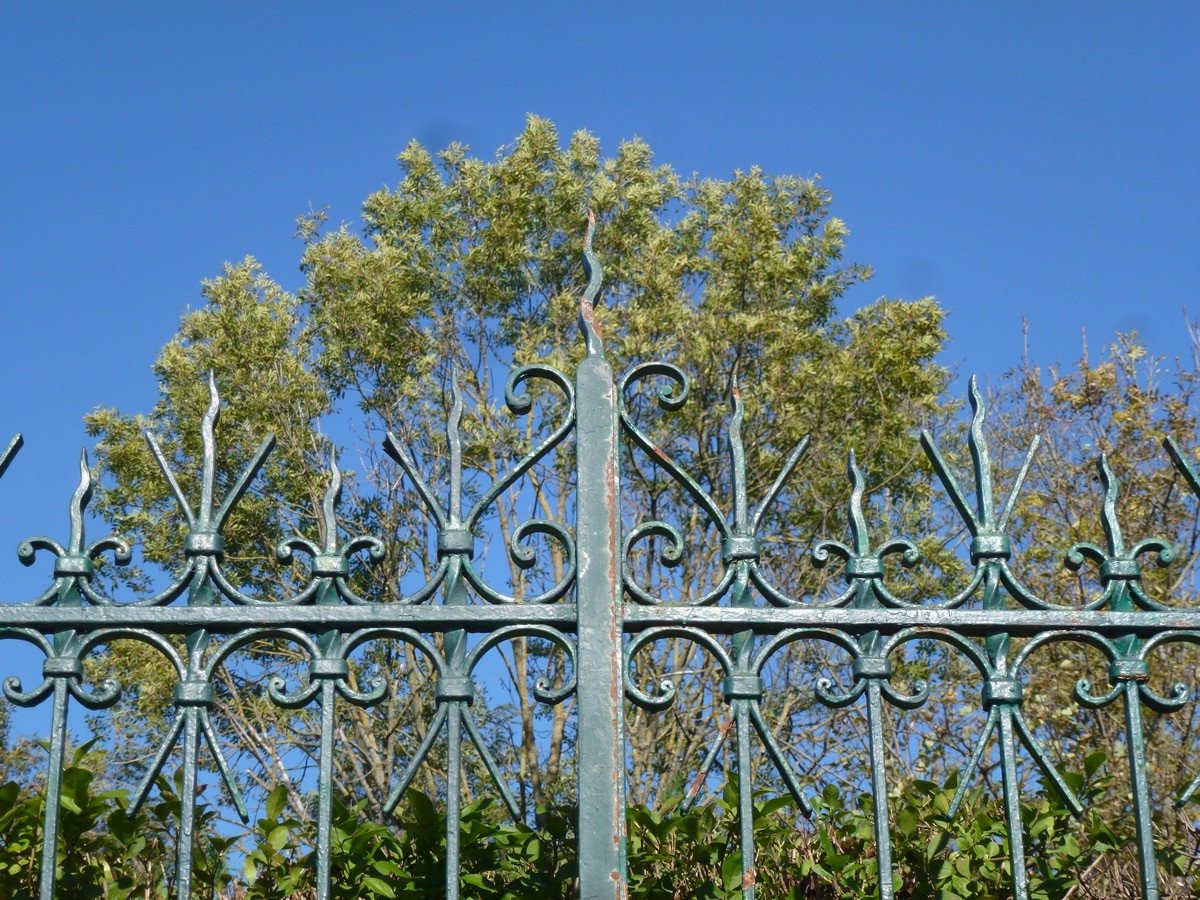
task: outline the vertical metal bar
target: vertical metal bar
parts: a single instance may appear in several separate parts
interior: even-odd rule
[[[57,677],[54,681],[54,689],[49,754],[49,767],[44,801],[43,826],[39,896],[40,900],[53,900],[55,889],[56,860],[60,814],[62,783],[61,779],[64,760],[68,698],[67,679]]]
[[[890,820],[883,725],[882,691],[879,678],[870,678],[866,686],[868,733],[874,813],[874,828],[877,846],[878,894],[881,900],[893,900],[892,867],[890,839]],[[878,632],[871,632],[874,641],[878,642]],[[864,637],[864,642],[869,642],[872,638]]]
[[[584,900],[623,899],[626,893],[624,735],[623,731],[622,624],[618,542],[617,406],[611,366],[595,351],[581,362],[576,373],[577,411],[577,602],[579,739],[578,744],[578,823],[580,895]]]
[[[751,726],[749,706],[753,701],[746,699],[738,699],[733,702],[736,723],[739,796],[739,814],[742,878],[741,885],[743,900],[754,900],[756,879],[753,804],[753,790],[750,745]]]
[[[1142,895],[1145,900],[1159,900],[1159,893],[1152,826],[1152,809],[1145,760],[1145,750],[1139,682],[1129,679],[1124,682],[1124,705],[1131,783],[1134,801],[1135,826],[1137,833],[1138,853],[1141,872]]]
[[[333,750],[335,717],[336,689],[334,680],[326,678],[321,685],[321,736],[319,766],[317,851],[317,880],[316,887],[318,900],[328,900],[330,893],[330,869],[333,778]]]
[[[191,896],[192,860],[197,779],[199,731],[198,723],[199,709],[195,706],[188,706],[183,710],[184,720],[184,752],[182,788],[179,795],[180,807],[180,823],[177,841],[177,858],[176,871],[177,897],[183,900]]]
[[[450,710],[447,720],[448,757],[447,770],[447,815],[446,826],[445,897],[449,900],[458,900],[460,893],[460,860],[461,776],[461,727],[462,717],[459,701],[449,701]]]
[[[1006,703],[999,705],[998,738],[1002,770],[1002,783],[1012,870],[1012,888],[1014,900],[1028,900],[1028,883],[1020,806],[1020,788],[1016,767],[1016,750],[1012,706]]]

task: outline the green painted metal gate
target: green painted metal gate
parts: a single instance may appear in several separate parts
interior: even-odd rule
[[[899,539],[874,548],[862,512],[863,478],[851,454],[850,542],[822,541],[812,553],[817,564],[840,558],[848,588],[829,603],[800,602],[773,586],[759,563],[759,525],[806,449],[801,442],[756,508],[746,495],[741,403],[735,385],[728,442],[733,468],[734,506],[728,514],[633,422],[623,398],[646,379],[666,379],[657,401],[675,410],[687,399],[685,374],[668,362],[643,363],[618,380],[609,366],[591,314],[602,276],[590,249],[581,318],[587,354],[571,378],[547,366],[529,365],[512,372],[505,398],[515,414],[529,411],[525,382],[543,379],[566,400],[560,425],[464,512],[460,426],[462,403],[457,399],[449,419],[450,483],[445,508],[402,444],[389,436],[385,449],[411,479],[437,529],[437,570],[430,582],[396,603],[367,603],[348,587],[351,555],[381,556],[382,544],[369,535],[338,543],[336,511],[341,479],[335,466],[324,505],[324,543],[293,539],[280,547],[281,557],[301,549],[311,558],[311,580],[297,595],[266,602],[242,592],[223,575],[223,526],[273,447],[268,438],[223,498],[216,496],[215,431],[220,405],[214,386],[202,429],[201,495],[193,506],[152,434],[146,436],[188,527],[182,569],[174,583],[153,597],[123,603],[103,595],[93,582],[95,559],[106,551],[127,562],[130,549],[114,537],[86,543],[83,525],[92,485],[85,462],[71,506],[69,541],[33,538],[18,550],[26,563],[41,549],[55,556],[53,585],[33,601],[0,604],[0,637],[28,642],[45,653],[42,683],[27,692],[14,677],[3,683],[7,700],[23,706],[52,703],[40,897],[51,899],[69,703],[100,710],[117,702],[117,684],[86,685],[82,657],[117,637],[138,640],[157,650],[176,675],[172,722],[136,796],[141,803],[169,757],[182,752],[183,792],[176,880],[179,896],[189,896],[199,752],[207,745],[240,813],[246,813],[211,720],[214,673],[234,650],[268,637],[301,645],[310,659],[308,682],[294,694],[273,683],[268,693],[285,708],[318,703],[321,725],[317,851],[319,897],[329,896],[334,739],[338,701],[368,705],[383,697],[387,684],[351,688],[349,656],[368,640],[404,641],[429,659],[437,672],[436,711],[425,738],[389,796],[392,810],[436,740],[447,742],[447,897],[458,897],[461,752],[465,741],[476,744],[509,808],[516,808],[472,718],[476,665],[487,650],[516,636],[548,639],[574,662],[575,679],[559,688],[537,687],[538,699],[554,704],[576,695],[580,896],[590,898],[624,897],[625,750],[622,712],[626,698],[648,709],[664,709],[674,698],[669,682],[647,692],[629,674],[632,655],[655,640],[678,636],[701,646],[719,662],[732,721],[701,766],[707,772],[731,733],[737,763],[743,896],[755,896],[751,754],[766,754],[802,810],[811,811],[788,759],[763,715],[763,669],[777,652],[796,641],[823,641],[844,649],[852,659],[852,686],[847,692],[820,682],[816,698],[832,708],[863,702],[868,716],[870,777],[880,872],[891,872],[884,724],[885,704],[912,709],[930,698],[925,684],[906,694],[891,683],[892,658],[913,640],[939,640],[979,669],[986,723],[972,764],[978,765],[988,741],[997,741],[1016,899],[1027,897],[1017,758],[1022,746],[1075,810],[1080,802],[1041,749],[1022,712],[1022,669],[1034,649],[1052,641],[1082,642],[1098,648],[1110,660],[1106,689],[1078,682],[1075,697],[1088,708],[1120,702],[1124,711],[1143,895],[1158,897],[1143,735],[1143,708],[1174,711],[1191,699],[1182,684],[1166,697],[1149,687],[1147,655],[1167,642],[1200,643],[1200,612],[1161,606],[1141,590],[1138,557],[1149,552],[1166,565],[1174,551],[1161,539],[1127,542],[1117,522],[1117,483],[1105,459],[1098,460],[1107,546],[1077,545],[1068,552],[1068,566],[1097,563],[1103,593],[1084,607],[1067,607],[1031,594],[1010,569],[1009,518],[1037,442],[1005,502],[994,497],[981,400],[972,383],[973,422],[968,435],[975,497],[970,498],[928,434],[922,446],[971,536],[972,579],[958,595],[922,604],[905,602],[886,589],[882,558],[894,552],[909,566],[919,558],[915,545]],[[519,604],[488,586],[472,561],[480,518],[499,494],[574,433],[578,484],[574,535],[554,521],[531,520],[518,527],[516,541],[540,533],[560,542],[569,563],[562,581],[538,597]],[[652,535],[666,542],[665,562],[679,559],[683,542],[673,525],[652,520],[622,532],[619,495],[622,440],[644,450],[690,497],[722,537],[723,576],[712,592],[687,605],[664,605],[632,579],[621,563],[634,543]],[[1174,443],[1166,450],[1198,496],[1200,480]],[[0,475],[21,447],[18,436],[0,456]],[[892,897],[891,879],[881,877],[880,897]],[[1185,800],[1200,787],[1200,776],[1183,792]]]

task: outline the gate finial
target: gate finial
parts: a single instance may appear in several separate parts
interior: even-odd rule
[[[599,293],[603,277],[603,269],[592,248],[592,241],[595,229],[596,218],[593,210],[589,208],[587,212],[587,227],[584,240],[584,264],[589,280],[581,300],[580,309],[580,322],[584,337],[588,356],[603,355],[603,344],[595,323],[594,303]]]

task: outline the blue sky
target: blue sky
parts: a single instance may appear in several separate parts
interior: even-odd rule
[[[950,311],[947,363],[994,378],[1021,356],[1021,317],[1029,319],[1031,356],[1041,363],[1075,358],[1083,324],[1095,349],[1119,330],[1137,328],[1159,354],[1186,352],[1182,309],[1197,311],[1200,186],[1200,13],[1194,5],[1026,4],[805,5],[801,4],[448,4],[347,6],[335,16],[327,4],[162,6],[5,5],[0,14],[0,440],[21,429],[28,444],[0,487],[0,552],[33,532],[63,536],[85,412],[103,404],[141,411],[155,400],[151,361],[221,263],[254,253],[285,286],[299,283],[293,219],[311,207],[328,206],[334,221],[355,219],[362,198],[398,177],[393,157],[413,136],[433,146],[460,139],[487,157],[517,134],[530,111],[553,119],[564,133],[587,127],[610,149],[635,134],[680,171],[720,176],[756,164],[773,173],[821,174],[851,232],[848,257],[875,265],[876,279],[847,297],[847,311],[880,295],[936,295]],[[48,575],[42,565],[33,579],[0,555],[4,600],[27,594]]]

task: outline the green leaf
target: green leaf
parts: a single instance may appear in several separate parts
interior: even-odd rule
[[[367,875],[362,877],[362,886],[367,888],[375,894],[383,897],[395,899],[396,895],[393,889],[385,882],[374,876]]]
[[[726,856],[721,867],[722,882],[727,890],[735,890],[741,887],[742,881],[742,861],[740,852],[735,852]]]

